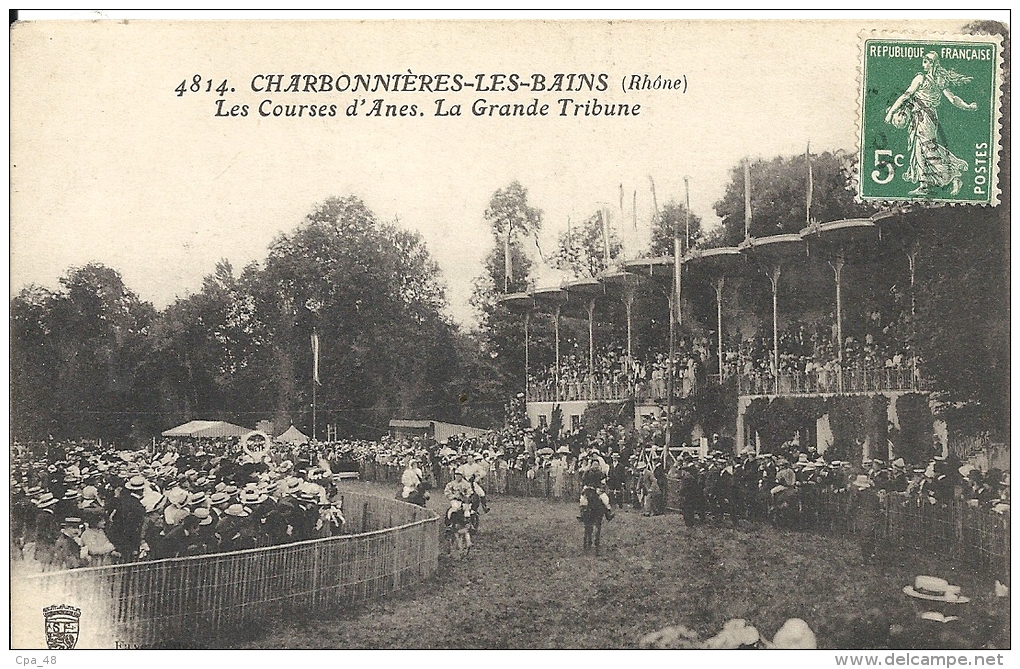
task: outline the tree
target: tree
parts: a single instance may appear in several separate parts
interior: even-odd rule
[[[804,154],[791,157],[777,157],[767,161],[758,159],[750,164],[751,198],[752,217],[750,231],[752,238],[797,232],[807,225],[806,215],[808,166]],[[823,222],[852,217],[867,216],[876,211],[873,207],[856,203],[849,178],[853,168],[853,156],[843,151],[828,151],[810,156],[813,183],[811,211],[811,219]],[[744,238],[745,194],[744,168],[741,164],[732,168],[730,181],[722,199],[715,203],[714,208],[721,220],[724,233],[719,240],[724,245],[738,245]]]
[[[320,343],[320,421],[337,423],[347,433],[377,437],[392,416],[406,418],[443,417],[457,413],[457,402],[448,385],[457,367],[454,342],[455,328],[443,314],[447,303],[438,268],[419,235],[380,223],[364,203],[355,197],[331,198],[316,207],[301,227],[273,242],[255,296],[256,309],[268,330],[275,373],[272,402],[278,415],[300,416],[309,430],[311,419],[311,333],[317,331]]]
[[[605,221],[606,212],[599,211],[589,216],[579,227],[560,234],[558,238],[557,250],[553,256],[553,265],[559,269],[570,270],[575,277],[595,278],[607,268],[606,257],[607,249],[610,261],[619,257],[622,247],[619,237]]]
[[[685,252],[688,247],[687,236],[688,227],[686,205],[671,200],[665,204],[661,212],[657,215],[653,229],[649,253],[651,257],[668,256],[673,256],[673,249],[674,235],[680,236],[681,242],[681,251]],[[702,217],[692,213],[690,217],[689,227],[690,233],[689,246],[694,247],[703,237],[701,227]]]
[[[161,313],[151,329],[147,354],[140,371],[149,386],[158,388],[156,401],[163,424],[199,418],[228,420],[250,425],[270,412],[264,401],[267,389],[266,370],[273,369],[267,347],[269,334],[256,308],[255,293],[258,283],[258,266],[254,264],[247,267],[239,278],[235,277],[231,264],[225,259],[217,263],[214,273],[204,278],[201,292],[173,302]]]
[[[486,263],[489,273],[494,285],[504,287],[507,292],[514,292],[520,289],[526,282],[531,263],[522,250],[522,240],[540,231],[542,223],[542,211],[528,204],[527,191],[518,181],[514,181],[505,188],[497,190],[490,199],[489,205],[484,214],[485,220],[489,223],[496,242],[496,246]],[[511,275],[507,277],[505,257],[508,252],[510,257]],[[501,262],[492,262],[499,258]]]
[[[144,353],[145,339],[155,314],[151,304],[143,302],[125,286],[119,272],[98,263],[93,263],[71,270],[60,280],[62,290],[54,293],[33,287],[23,290],[12,302],[12,404],[21,414],[15,424],[21,437],[98,437],[106,439],[125,437],[134,431],[145,410],[147,389],[137,383],[136,369]]]
[[[56,343],[53,339],[49,315],[57,298],[53,292],[39,286],[31,285],[22,289],[10,302],[10,360],[11,430],[14,435],[25,437],[41,437],[59,431],[60,423],[58,415],[52,411],[52,399],[53,383],[57,376],[56,353]]]
[[[479,380],[478,389],[486,388],[481,400],[494,406],[525,388],[524,367],[524,325],[522,316],[511,313],[499,304],[498,298],[507,291],[512,292],[525,290],[532,262],[522,250],[522,239],[541,228],[542,212],[528,203],[528,192],[519,182],[515,181],[506,187],[495,191],[483,216],[492,228],[494,245],[485,259],[483,274],[476,278],[471,303],[481,315],[477,335],[480,356],[490,358],[491,364],[482,368],[494,376]],[[548,351],[549,329],[544,320],[532,319],[532,345],[540,351]],[[505,252],[508,229],[512,269],[511,282],[506,283]]]

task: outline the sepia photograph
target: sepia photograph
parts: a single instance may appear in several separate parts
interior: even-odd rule
[[[37,11],[10,15],[9,468],[10,644],[21,665],[78,661],[77,650],[661,650],[650,661],[711,663],[752,648],[784,666],[1008,664],[1011,646],[1010,251],[1010,13],[991,11],[913,19],[899,15],[651,16],[436,16],[79,12],[74,16]]]

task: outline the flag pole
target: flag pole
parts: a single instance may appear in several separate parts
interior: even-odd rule
[[[312,433],[312,439],[316,440],[317,406],[317,386],[319,383],[318,373],[319,343],[317,333],[317,329],[313,327],[312,340],[313,366],[312,381],[313,401],[312,406],[313,410]]]
[[[751,214],[749,158],[745,158],[744,163],[745,204],[745,239],[750,239]]]
[[[811,225],[811,212],[813,188],[813,171],[810,154],[810,141],[808,141],[806,152],[806,158],[808,170],[807,185],[806,214],[806,225]]]
[[[690,206],[690,201],[689,176],[684,176],[686,198],[685,211],[685,250],[689,252],[691,243],[690,238],[690,219],[691,215]]]

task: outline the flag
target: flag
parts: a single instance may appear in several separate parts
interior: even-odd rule
[[[311,337],[311,343],[313,358],[313,380],[315,384],[322,385],[319,379],[319,342],[317,332],[313,330]]]
[[[810,154],[810,142],[808,142],[806,152],[806,158],[808,170],[807,183],[806,216],[806,222],[809,226],[811,222],[811,212],[813,188],[813,172]]]
[[[744,165],[745,199],[745,238],[750,238],[751,213],[750,190],[750,182],[749,159],[745,158]]]
[[[637,212],[636,203],[637,193],[636,188],[633,192],[633,204],[632,208],[633,226],[634,230],[637,230],[638,226],[637,219]]]

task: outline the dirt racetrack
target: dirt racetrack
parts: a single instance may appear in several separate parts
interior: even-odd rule
[[[259,648],[631,648],[646,633],[682,623],[705,638],[717,632],[729,618],[745,618],[770,639],[786,618],[801,617],[812,627],[822,648],[879,648],[887,640],[889,626],[915,620],[913,604],[901,591],[919,573],[938,575],[960,585],[973,600],[968,611],[968,646],[1009,647],[1009,601],[992,596],[993,580],[967,572],[933,556],[909,552],[888,554],[879,566],[862,566],[854,540],[757,526],[685,526],[679,514],[645,518],[635,510],[624,510],[603,527],[602,557],[581,554],[582,525],[576,520],[576,505],[536,499],[494,497],[470,556],[459,562],[442,555],[438,578],[383,600],[298,620],[273,621],[250,630],[247,639],[211,642],[210,647]],[[348,484],[389,497],[396,492],[393,486],[365,482]],[[441,495],[435,495],[429,506],[442,510]]]

